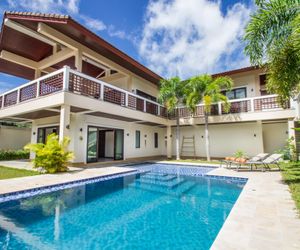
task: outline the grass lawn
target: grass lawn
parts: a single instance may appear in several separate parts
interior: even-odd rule
[[[6,167],[0,166],[0,180],[5,179],[15,178],[19,177],[32,176],[40,174],[36,171],[32,171],[28,170],[18,169]]]
[[[295,202],[299,212],[300,212],[300,162],[289,162],[291,163],[286,163],[282,164],[282,173],[284,181],[288,184],[293,198]]]

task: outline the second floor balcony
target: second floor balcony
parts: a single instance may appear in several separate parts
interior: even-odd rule
[[[64,67],[54,72],[39,78],[0,95],[0,119],[1,117],[1,111],[7,110],[18,105],[34,101],[42,98],[51,96],[62,92],[74,94],[72,98],[77,107],[82,107],[78,96],[86,97],[94,101],[96,100],[120,106],[124,108],[141,112],[167,120],[171,120],[175,119],[174,114],[168,114],[165,107],[158,103],[140,96],[97,79],[73,70],[68,67]],[[213,104],[211,108],[211,116],[218,116],[250,114],[256,114],[264,112],[282,111],[287,110],[293,111],[288,114],[286,118],[295,116],[294,106],[295,102],[287,103],[284,110],[279,103],[276,95],[269,95],[247,98],[230,100],[231,105],[230,109],[227,113],[224,108],[224,104],[220,103]],[[179,107],[179,116],[184,119],[204,117],[204,104],[199,104],[193,114],[185,107]],[[255,120],[255,115],[250,118]],[[97,106],[102,104],[97,103]]]

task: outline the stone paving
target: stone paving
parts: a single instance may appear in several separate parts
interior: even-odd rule
[[[289,250],[300,249],[300,220],[294,202],[291,197],[288,186],[282,183],[280,172],[238,172],[222,168],[218,168],[208,174],[216,175],[246,177],[248,181],[217,237],[211,249],[265,249],[280,249]]]

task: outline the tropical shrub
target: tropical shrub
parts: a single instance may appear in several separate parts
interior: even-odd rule
[[[240,150],[237,150],[234,155],[236,158],[246,158],[246,153],[245,155],[244,151]]]
[[[0,150],[0,160],[12,160],[25,159],[29,159],[29,151],[27,150]]]
[[[60,143],[58,135],[54,134],[50,134],[47,138],[46,143],[29,144],[25,146],[25,149],[29,150],[35,153],[35,158],[33,161],[35,168],[39,168],[43,170],[48,173],[63,172],[68,170],[67,166],[69,161],[73,158],[73,153],[67,150],[67,148],[70,142],[70,139],[66,137]]]
[[[295,141],[294,137],[291,137],[286,140],[286,144],[284,148],[280,150],[277,151],[277,153],[279,153],[283,154],[283,159],[286,160],[292,161],[296,161],[298,160],[296,147],[295,142]]]

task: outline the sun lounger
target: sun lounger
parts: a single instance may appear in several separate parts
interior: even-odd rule
[[[259,160],[251,159],[247,161],[244,163],[242,164],[248,165],[250,165],[251,170],[252,170],[254,165],[257,169],[257,166],[263,166],[262,172],[263,171],[267,168],[270,169],[270,164],[276,164],[280,170],[279,162],[283,155],[281,154],[273,154],[268,156],[263,159]],[[241,163],[238,167],[237,165],[237,169],[238,171],[241,166],[242,165]]]

